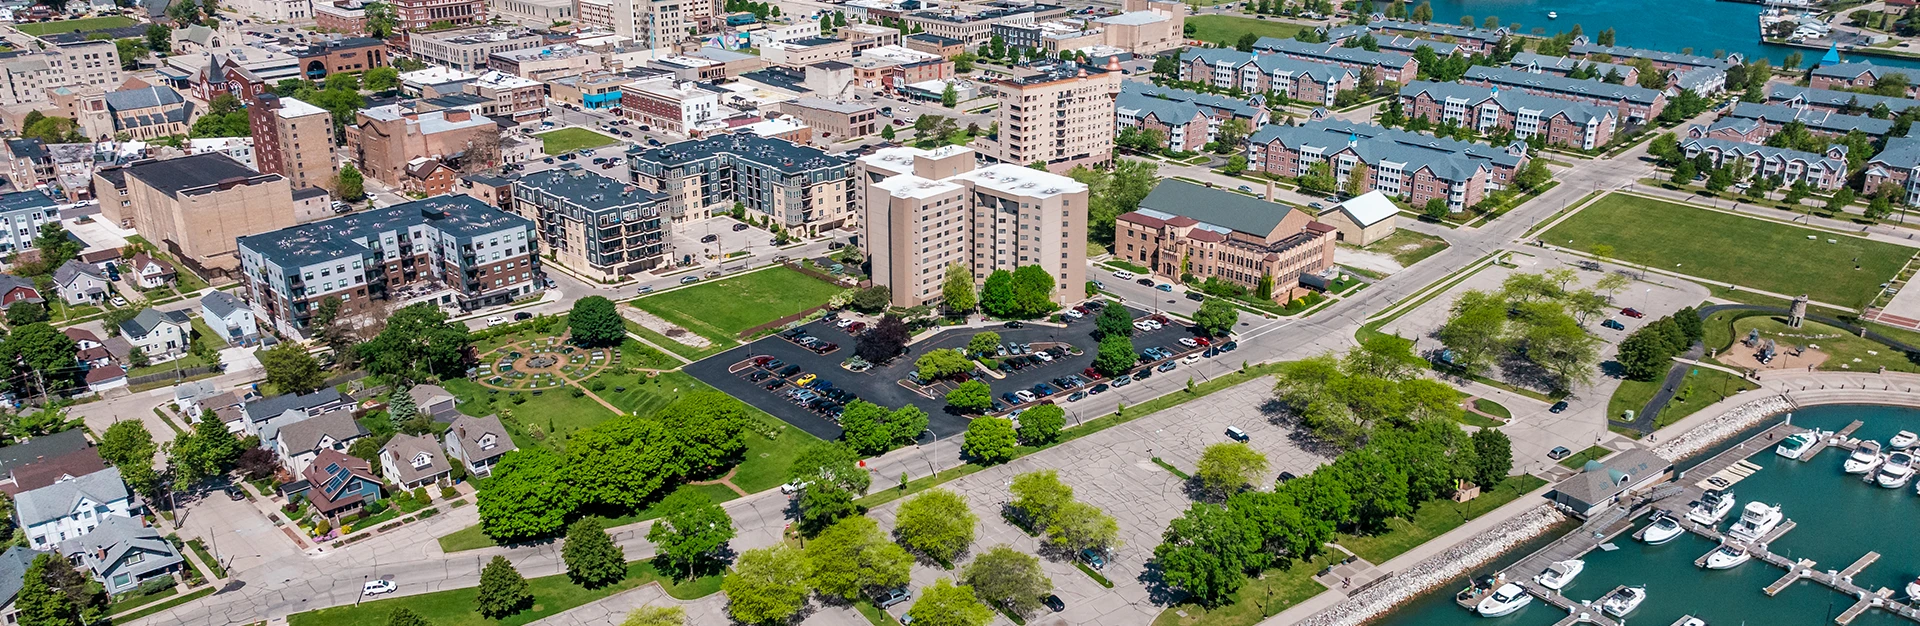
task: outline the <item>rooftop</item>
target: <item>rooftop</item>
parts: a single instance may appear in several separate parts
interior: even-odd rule
[[[588,211],[596,213],[623,208],[649,207],[668,198],[664,194],[643,190],[631,185],[572,164],[563,167],[524,175],[516,182],[516,186],[534,189],[561,198]]]
[[[531,229],[533,224],[524,218],[501,211],[471,197],[462,195],[445,195],[372,210],[353,213],[261,234],[238,238],[239,248],[255,252],[282,267],[293,267],[336,259],[346,255],[368,253],[369,249],[359,241],[384,232],[404,230],[416,225],[426,225],[439,231],[463,239],[512,228]]]
[[[126,174],[173,197],[185,192],[198,190],[217,185],[224,189],[239,184],[246,184],[282,179],[278,174],[259,174],[222,153],[214,152],[164,160],[152,160],[130,164],[126,169]]]
[[[1265,201],[1241,194],[1180,181],[1164,179],[1138,204],[1141,212],[1163,220],[1175,216],[1184,216],[1202,223],[1202,228],[1210,225],[1263,238],[1271,234],[1293,209],[1287,205]]]
[[[849,161],[843,157],[828,154],[822,150],[780,139],[763,137],[750,133],[730,133],[649,148],[636,145],[628,149],[628,154],[640,159],[670,167],[688,164],[723,154],[764,164],[784,172],[794,173],[845,164]]]

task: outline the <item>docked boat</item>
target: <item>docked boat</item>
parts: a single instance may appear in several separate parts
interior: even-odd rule
[[[1843,465],[1843,470],[1849,474],[1864,474],[1874,471],[1885,458],[1877,441],[1867,440],[1860,443],[1853,451]]]
[[[1604,612],[1615,617],[1623,617],[1637,608],[1646,599],[1646,591],[1645,586],[1639,587],[1623,587],[1609,594],[1601,600],[1600,605]]]
[[[1577,558],[1550,563],[1544,572],[1535,578],[1536,582],[1547,589],[1560,590],[1573,581],[1584,569],[1585,562]]]
[[[1727,530],[1727,535],[1735,540],[1746,542],[1755,541],[1771,532],[1783,521],[1784,517],[1779,506],[1770,506],[1758,501],[1748,503],[1743,510],[1742,516]]]
[[[1881,465],[1875,477],[1875,482],[1880,486],[1886,488],[1897,488],[1904,487],[1912,477],[1914,460],[1912,454],[1907,452],[1896,452],[1889,455]]]
[[[1483,599],[1476,608],[1476,612],[1483,617],[1498,617],[1508,615],[1524,607],[1532,601],[1533,597],[1527,593],[1523,587],[1514,583],[1506,583],[1497,589],[1489,596]]]
[[[1895,450],[1903,450],[1911,447],[1920,442],[1920,436],[1913,432],[1904,430],[1898,432],[1889,442],[1890,449]]]
[[[1802,432],[1789,437],[1776,447],[1776,454],[1786,458],[1798,460],[1808,451],[1812,448],[1817,436],[1810,432]]]
[[[1704,492],[1701,498],[1692,504],[1687,516],[1690,521],[1709,526],[1715,526],[1725,519],[1735,506],[1736,501],[1732,493],[1715,489],[1711,489]]]
[[[1920,599],[1920,577],[1913,581],[1908,583],[1905,587],[1905,592],[1910,600]]]
[[[1666,543],[1683,534],[1684,530],[1675,519],[1664,515],[1659,515],[1645,530],[1642,536],[1643,541],[1650,545],[1660,545]]]
[[[1690,615],[1686,615],[1678,622],[1673,626],[1707,626],[1707,622],[1699,618]]]
[[[1744,563],[1752,558],[1751,553],[1743,546],[1736,544],[1724,544],[1708,555],[1704,564],[1705,568],[1711,570],[1727,570]]]

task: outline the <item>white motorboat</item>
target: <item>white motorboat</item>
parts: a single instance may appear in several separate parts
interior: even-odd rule
[[[1878,485],[1885,488],[1897,488],[1904,487],[1912,477],[1914,460],[1912,454],[1905,452],[1896,452],[1889,455],[1879,468],[1878,472],[1875,476],[1875,480]]]
[[[1860,443],[1853,451],[1843,465],[1843,470],[1849,474],[1864,474],[1874,471],[1885,458],[1877,441],[1867,440]]]
[[[1660,515],[1646,528],[1642,536],[1643,541],[1650,545],[1658,545],[1666,543],[1683,534],[1684,530],[1677,521],[1664,515]]]
[[[1743,510],[1742,516],[1727,530],[1727,535],[1737,541],[1749,542],[1757,540],[1774,530],[1784,519],[1780,507],[1767,505],[1757,501],[1748,503]]]
[[[1736,503],[1734,496],[1731,492],[1716,490],[1706,490],[1698,501],[1693,503],[1687,516],[1689,520],[1703,525],[1714,526],[1722,521],[1730,514]]]
[[[1814,433],[1804,432],[1790,436],[1776,447],[1776,455],[1797,460],[1809,450],[1817,439]]]
[[[1751,559],[1752,555],[1745,547],[1737,544],[1724,544],[1706,556],[1704,567],[1710,570],[1724,570],[1733,568]]]
[[[1905,592],[1910,600],[1920,599],[1920,578],[1916,578],[1916,580],[1908,583],[1905,587]]]
[[[1623,587],[1609,594],[1601,600],[1600,605],[1604,612],[1616,617],[1623,617],[1637,608],[1646,599],[1646,590],[1644,586],[1638,587]]]
[[[1894,450],[1903,450],[1911,447],[1920,442],[1920,436],[1913,432],[1904,430],[1898,432],[1889,442],[1889,447]]]
[[[1699,618],[1687,615],[1682,617],[1681,621],[1675,624],[1675,626],[1707,626],[1707,622]]]
[[[1557,19],[1558,15],[1556,11],[1550,11],[1548,14],[1549,19]]]
[[[1584,569],[1585,562],[1577,558],[1551,563],[1544,572],[1535,578],[1536,582],[1547,589],[1560,590],[1573,581]]]
[[[1523,587],[1514,583],[1506,583],[1482,600],[1476,608],[1476,612],[1483,617],[1498,617],[1508,615],[1522,608],[1531,602],[1534,598],[1527,593]]]

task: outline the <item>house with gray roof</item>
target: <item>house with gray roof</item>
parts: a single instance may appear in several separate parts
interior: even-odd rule
[[[1606,46],[1584,42],[1583,38],[1577,38],[1570,48],[1570,54],[1584,56],[1604,56],[1616,59],[1646,59],[1659,69],[1665,70],[1679,68],[1712,67],[1724,70],[1743,61],[1744,57],[1739,53],[1731,53],[1723,58],[1619,46]]]
[[[0,307],[6,307],[18,302],[28,302],[44,305],[45,301],[38,289],[30,279],[10,274],[0,274]]]
[[[395,434],[380,451],[381,472],[387,483],[409,490],[437,483],[447,478],[451,468],[442,454],[440,443],[429,437],[400,434]]]
[[[1586,518],[1612,507],[1635,492],[1641,491],[1672,478],[1674,463],[1646,449],[1635,447],[1615,454],[1603,460],[1589,460],[1579,473],[1556,484],[1549,496],[1553,501],[1569,508],[1575,515]]]
[[[1834,144],[1821,154],[1707,137],[1699,138],[1688,137],[1680,142],[1681,149],[1689,159],[1705,153],[1717,167],[1738,159],[1748,164],[1746,179],[1754,177],[1779,177],[1787,186],[1803,181],[1813,188],[1825,191],[1837,190],[1846,183],[1848,176],[1847,149],[1845,145]]]
[[[67,540],[58,544],[58,551],[69,559],[74,559],[102,583],[109,594],[118,594],[135,589],[144,581],[160,577],[169,577],[183,568],[184,559],[174,547],[155,529],[137,519],[111,516],[102,519],[94,531],[82,537]]]
[[[1520,91],[1466,84],[1416,81],[1400,89],[1399,96],[1407,115],[1437,124],[1445,122],[1469,127],[1480,133],[1491,133],[1497,130],[1513,131],[1517,139],[1526,140],[1536,135],[1543,135],[1546,143],[1582,150],[1592,150],[1608,143],[1615,129],[1617,114],[1613,107],[1534,95]]]
[[[1882,187],[1890,185],[1904,190],[1908,206],[1920,204],[1920,137],[1915,137],[1911,131],[1907,137],[1888,138],[1883,149],[1869,160],[1866,165],[1863,188],[1867,193],[1878,193]]]
[[[1824,109],[1802,106],[1798,107],[1765,103],[1737,102],[1726,116],[1707,125],[1696,125],[1688,129],[1688,137],[1710,137],[1750,143],[1762,143],[1791,123],[1800,123],[1810,134],[1834,137],[1840,137],[1857,130],[1875,137],[1886,135],[1891,129],[1894,122],[1862,115],[1847,115]]]
[[[1467,53],[1489,53],[1493,45],[1502,41],[1510,32],[1505,28],[1488,29],[1437,23],[1426,23],[1403,20],[1370,19],[1367,25],[1370,29],[1384,33],[1436,40],[1442,39],[1459,42]]]
[[[1395,52],[1371,51],[1361,48],[1346,48],[1340,45],[1328,43],[1308,43],[1290,39],[1262,37],[1252,46],[1255,52],[1282,55],[1296,59],[1336,65],[1359,71],[1373,68],[1379,81],[1404,83],[1415,79],[1418,74],[1418,63],[1410,55]]]
[[[1248,131],[1266,123],[1268,118],[1264,96],[1257,95],[1244,99],[1155,86],[1145,83],[1125,81],[1115,103],[1116,126],[1123,129],[1132,128],[1156,130],[1164,140],[1161,146],[1177,151],[1196,151],[1214,140],[1222,124],[1231,119],[1240,119]]]
[[[518,448],[495,415],[476,417],[461,415],[453,419],[449,429],[443,436],[444,446],[452,458],[465,464],[470,472],[479,477],[489,476],[492,468],[505,454]]]
[[[1897,77],[1905,83],[1903,94],[1909,97],[1920,95],[1920,73],[1912,69],[1873,64],[1869,61],[1821,65],[1811,70],[1809,77],[1809,86],[1820,89],[1871,89],[1877,87],[1880,81],[1888,77]]]
[[[1668,71],[1666,92],[1669,97],[1677,97],[1682,90],[1691,91],[1699,96],[1710,97],[1725,91],[1726,71],[1716,67],[1697,67],[1695,68],[1676,68]]]
[[[1550,56],[1527,52],[1515,53],[1508,63],[1508,67],[1525,72],[1551,74],[1565,77],[1577,69],[1593,71],[1595,77],[1591,80],[1601,80],[1611,73],[1619,74],[1624,84],[1637,84],[1639,70],[1636,66],[1557,56]]]
[[[108,286],[108,278],[106,273],[93,264],[84,263],[71,258],[55,270],[53,280],[56,289],[67,304],[72,305],[97,304],[106,298]]]
[[[1137,210],[1117,217],[1115,253],[1173,282],[1188,273],[1200,280],[1216,279],[1254,290],[1265,280],[1271,279],[1275,297],[1290,299],[1301,292],[1301,277],[1320,274],[1331,268],[1337,233],[1336,227],[1316,221],[1313,215],[1289,206],[1179,180],[1163,180],[1141,201]]]
[[[442,387],[431,384],[417,384],[407,389],[407,393],[413,401],[419,412],[441,422],[450,422],[458,412],[456,406],[458,398]]]
[[[1458,44],[1414,37],[1398,36],[1376,38],[1375,42],[1380,50],[1397,52],[1412,55],[1421,47],[1430,49],[1440,57],[1447,57],[1456,55],[1464,48]]]
[[[0,553],[0,623],[18,624],[18,610],[15,604],[18,594],[23,585],[26,570],[38,556],[50,552],[35,550],[21,546],[14,546]]]
[[[1285,178],[1295,178],[1312,172],[1314,164],[1327,163],[1329,172],[1342,186],[1352,172],[1363,172],[1365,190],[1377,189],[1419,206],[1434,198],[1443,199],[1451,211],[1460,212],[1484,199],[1486,192],[1506,186],[1528,157],[1524,141],[1503,147],[1459,141],[1366,124],[1330,119],[1294,126],[1268,125],[1249,138],[1247,156],[1250,169]]]
[[[324,387],[314,392],[306,394],[283,394],[251,401],[241,405],[242,423],[242,433],[261,436],[262,441],[274,441],[279,426],[303,420],[313,416],[351,408],[351,399],[332,387]]]
[[[1279,54],[1258,54],[1226,48],[1190,48],[1180,55],[1180,76],[1182,80],[1200,82],[1222,89],[1237,89],[1250,94],[1276,94],[1291,99],[1331,106],[1339,91],[1358,88],[1358,70],[1332,64],[1302,60]]]
[[[213,331],[230,345],[249,345],[259,334],[257,322],[251,309],[238,298],[224,291],[216,290],[201,298],[200,316]]]
[[[186,353],[191,341],[191,318],[185,311],[164,311],[148,308],[119,325],[120,335],[155,362],[169,361]]]
[[[26,531],[30,547],[47,549],[69,540],[83,537],[94,530],[106,516],[130,517],[137,507],[117,468],[110,468],[62,480],[41,488],[23,491],[15,496],[15,522]]]
[[[356,422],[349,411],[336,411],[329,413],[324,413],[282,425],[277,428],[273,444],[284,465],[295,475],[303,475],[314,459],[321,451],[330,450],[344,453],[353,441],[369,433]]]

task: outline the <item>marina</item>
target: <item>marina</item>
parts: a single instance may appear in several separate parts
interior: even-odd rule
[[[1519,583],[1535,600],[1501,617],[1482,617],[1462,608],[1472,589],[1446,602],[1446,591],[1459,591],[1466,582],[1412,602],[1375,623],[1395,626],[1621,624],[1626,621],[1671,624],[1828,624],[1877,626],[1920,623],[1906,586],[1920,574],[1920,539],[1908,521],[1920,513],[1920,496],[1906,489],[1881,489],[1842,468],[1864,441],[1881,443],[1920,424],[1920,411],[1890,407],[1832,406],[1797,409],[1791,419],[1751,431],[1746,438],[1688,467],[1680,476],[1625,503],[1602,512],[1531,553],[1494,562],[1500,568],[1480,573],[1485,584]],[[1750,503],[1778,506],[1784,517],[1752,540],[1739,541],[1725,530],[1738,526]],[[1740,499],[1734,513],[1715,526],[1686,519],[1691,507],[1710,492]],[[1602,598],[1643,586],[1645,595],[1623,619],[1601,610]],[[1535,581],[1550,566],[1580,559],[1581,573],[1557,590]],[[1642,540],[1655,519],[1675,520],[1684,533],[1658,546]],[[1805,450],[1791,458],[1774,450],[1791,436],[1818,431]]]

